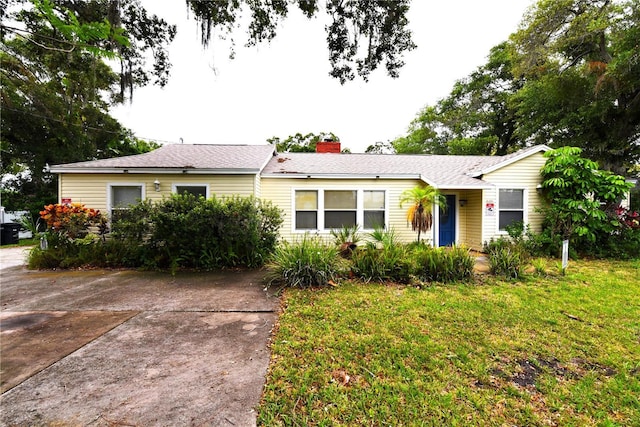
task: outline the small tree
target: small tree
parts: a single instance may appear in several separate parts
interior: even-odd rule
[[[543,179],[542,186],[545,197],[549,203],[546,213],[547,219],[553,228],[553,232],[560,233],[565,240],[574,237],[586,238],[589,242],[594,242],[599,232],[611,233],[622,224],[615,214],[615,209],[626,193],[631,188],[632,184],[626,182],[624,177],[599,169],[598,164],[591,160],[581,157],[582,149],[575,147],[562,147],[555,150],[549,151],[544,154],[547,160],[541,171]]]
[[[418,232],[417,240],[419,243],[421,233],[431,229],[433,221],[433,208],[434,204],[440,207],[446,207],[446,198],[436,189],[430,186],[417,186],[411,189],[405,190],[400,197],[400,207],[402,208],[404,204],[409,203],[410,205],[407,212],[407,221],[411,224],[412,230]]]

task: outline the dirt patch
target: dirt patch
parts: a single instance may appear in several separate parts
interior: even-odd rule
[[[105,312],[101,311],[75,312],[57,311],[53,312],[0,312],[0,333],[2,341],[2,356],[0,363],[1,380],[0,385],[1,394],[67,355],[71,353],[134,316],[137,312]]]
[[[590,373],[595,373],[599,376],[609,377],[617,374],[616,370],[605,365],[579,358],[575,358],[565,364],[554,357],[536,357],[528,359],[523,359],[512,361],[506,360],[502,360],[500,364],[490,369],[489,372],[492,377],[507,381],[520,387],[529,389],[536,388],[539,377],[544,374],[554,376],[559,380],[572,380],[579,379]],[[480,387],[488,385],[478,379],[476,386]]]
[[[599,375],[602,375],[606,377],[610,377],[616,375],[617,371],[613,368],[596,362],[592,362],[582,358],[575,358],[570,361],[576,367],[576,371],[583,375],[589,372],[594,372]]]

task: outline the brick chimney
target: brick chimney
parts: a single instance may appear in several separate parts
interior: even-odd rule
[[[338,141],[325,140],[316,142],[316,153],[341,153],[341,143]]]

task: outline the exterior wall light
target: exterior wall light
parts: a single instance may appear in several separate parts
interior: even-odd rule
[[[155,191],[158,192],[160,191],[160,182],[157,178],[153,183],[155,188]]]
[[[465,199],[460,199],[459,202],[460,207],[463,207],[467,205],[467,200]]]

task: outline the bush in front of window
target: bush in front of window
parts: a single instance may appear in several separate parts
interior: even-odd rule
[[[89,233],[84,234],[83,238],[69,238],[69,231],[50,233],[47,248],[35,248],[28,264],[33,268],[65,268],[77,266],[155,268],[168,268],[174,271],[181,268],[191,268],[208,270],[229,267],[260,267],[275,249],[282,218],[280,210],[271,204],[252,197],[206,198],[190,195],[174,195],[159,202],[144,201],[118,211],[111,224],[112,232],[108,239],[101,239]],[[78,212],[74,214],[80,219],[65,222],[55,215],[44,218],[58,230],[68,230],[69,226],[62,228],[65,224],[74,224],[82,222]],[[74,231],[73,236],[82,235]]]
[[[262,201],[252,196],[246,197],[211,198],[207,199],[190,194],[174,195],[158,203],[150,210],[149,229],[150,234],[145,244],[154,255],[153,262],[157,267],[174,269],[179,268],[192,268],[208,270],[229,267],[258,267],[263,265],[268,257],[275,249],[279,228],[282,222],[281,211],[269,202]]]

